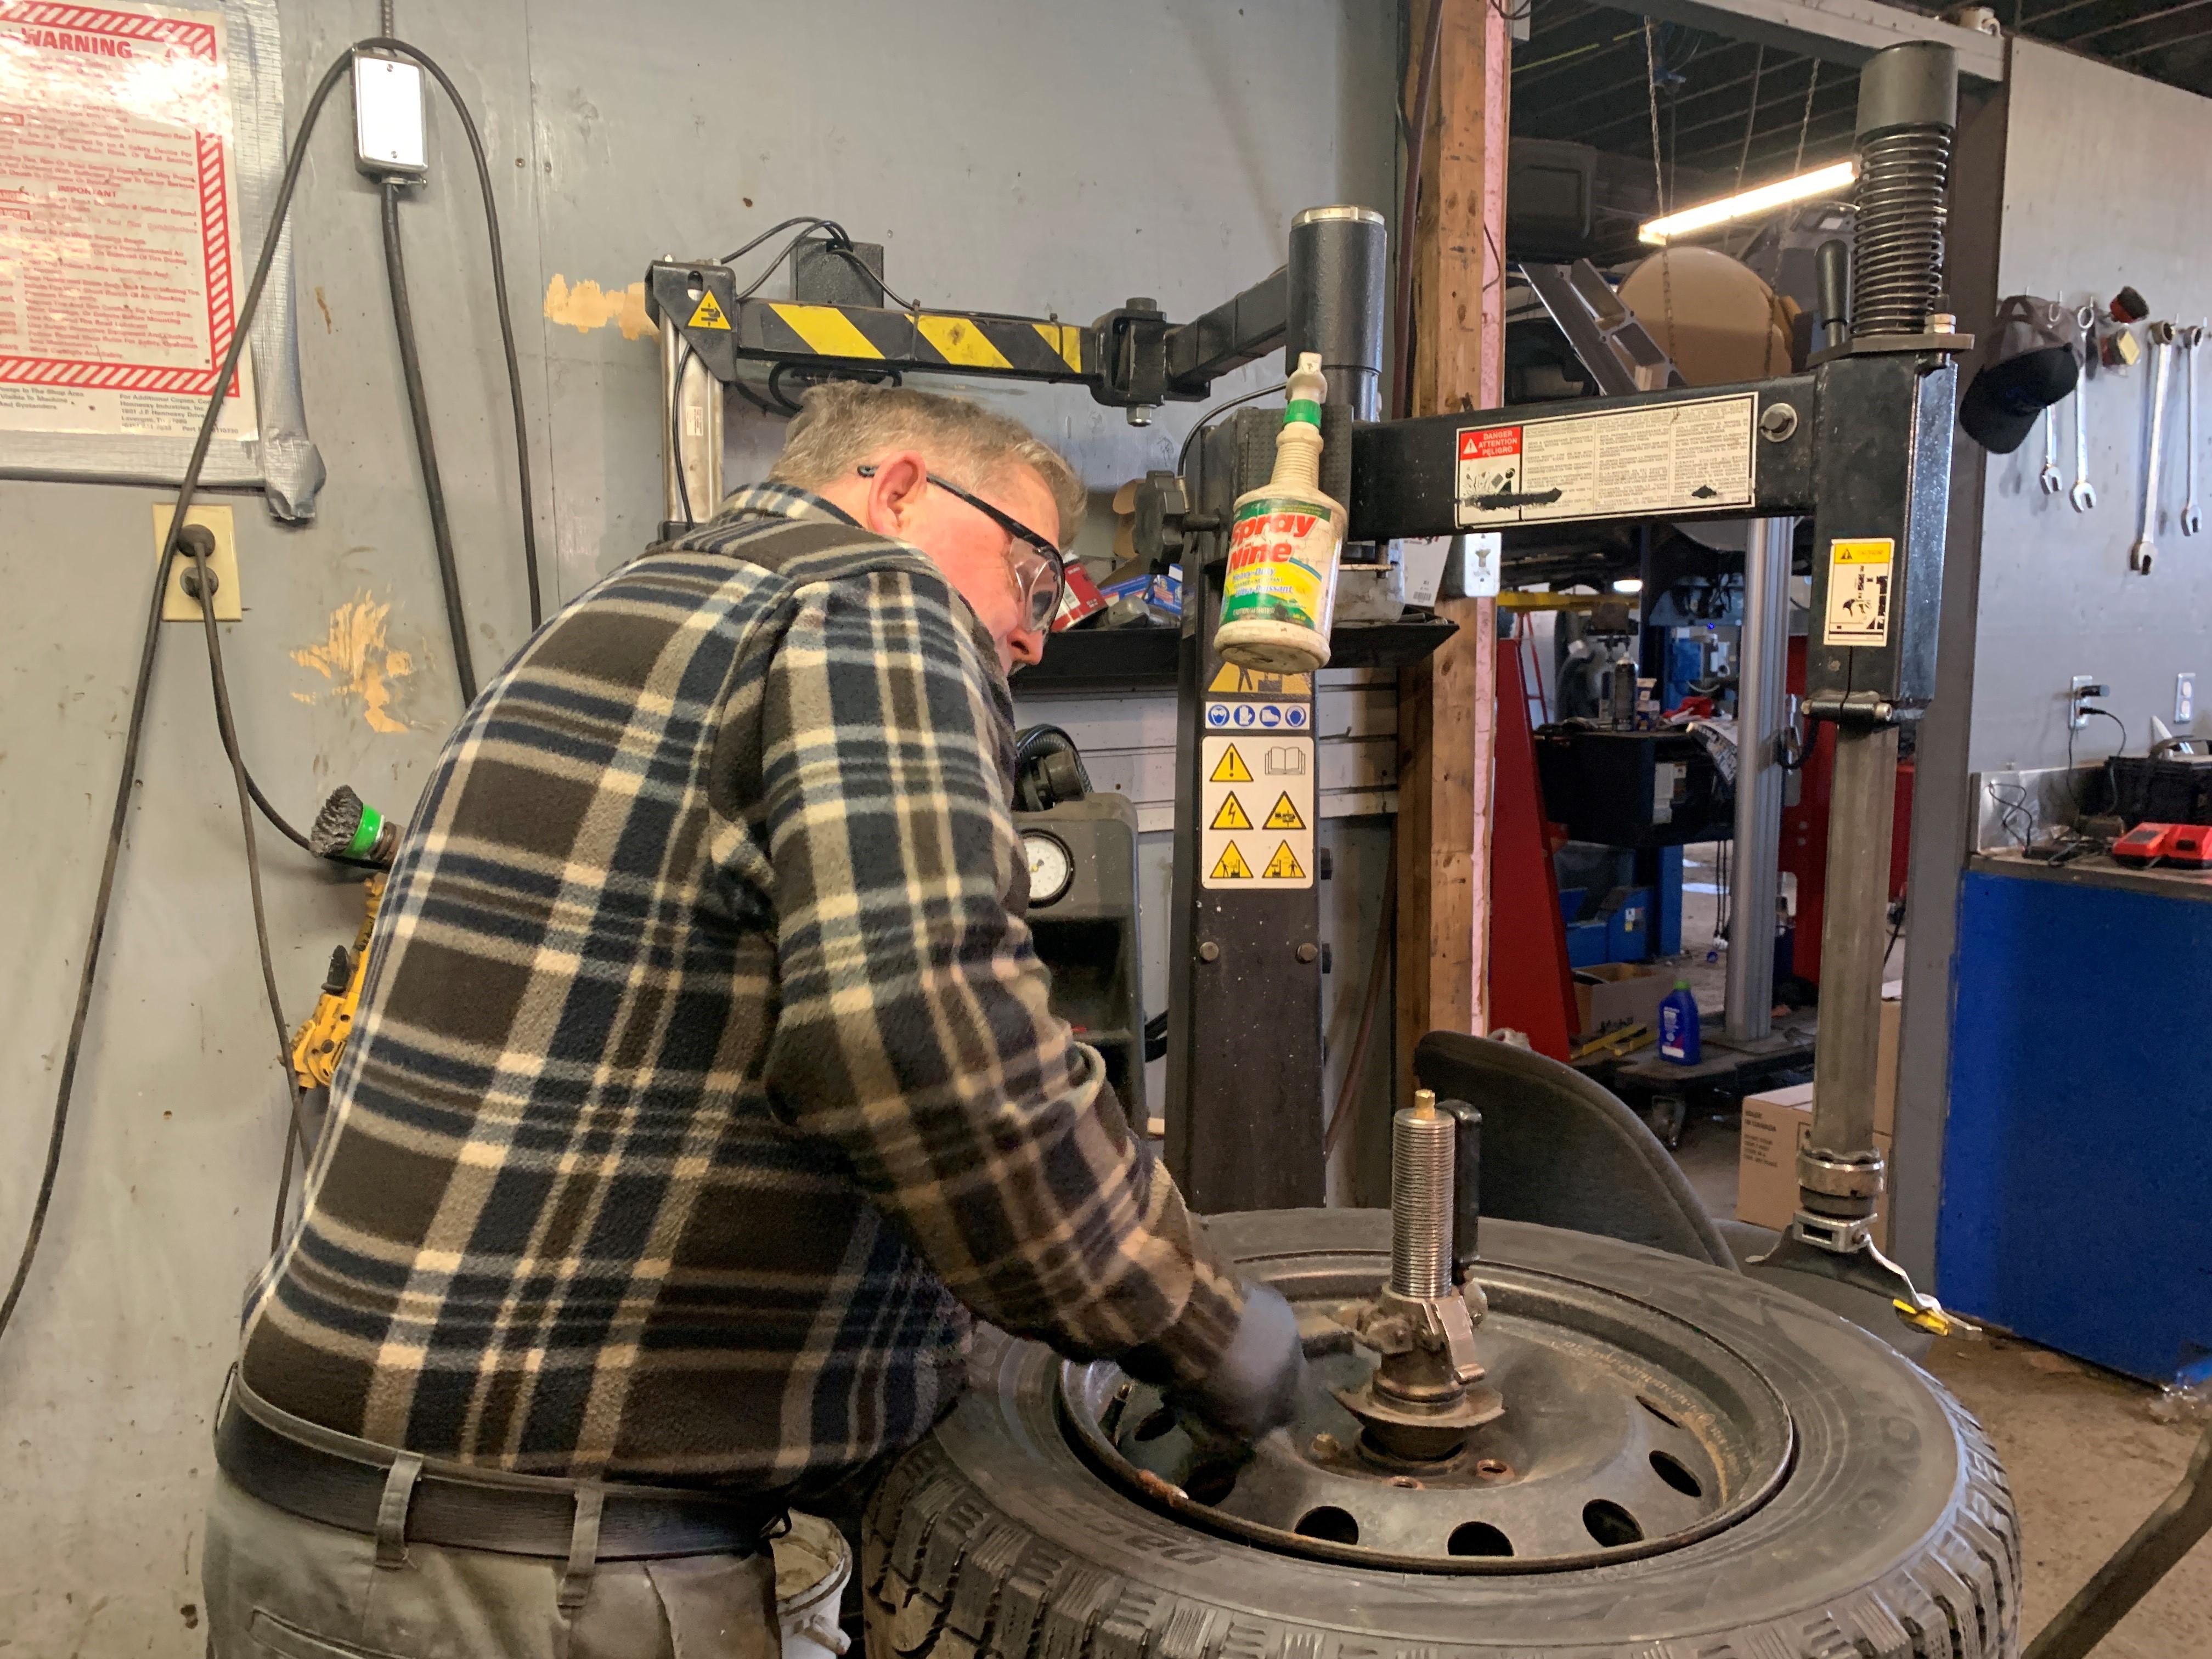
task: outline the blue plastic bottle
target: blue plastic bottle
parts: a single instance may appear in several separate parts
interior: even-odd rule
[[[1687,981],[1678,980],[1673,990],[1662,1000],[1659,1010],[1659,1052],[1665,1060],[1686,1065],[1698,1064],[1700,1059],[1700,1014]]]

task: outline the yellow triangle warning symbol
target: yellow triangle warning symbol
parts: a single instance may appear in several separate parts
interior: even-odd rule
[[[1227,747],[1209,777],[1208,781],[1235,783],[1253,781],[1253,775],[1233,744]]]
[[[1277,802],[1266,820],[1265,827],[1271,830],[1303,830],[1307,826],[1285,791],[1279,794]]]
[[[1262,872],[1264,877],[1270,879],[1304,879],[1305,872],[1285,841],[1281,842]]]
[[[1224,662],[1207,689],[1209,695],[1249,696],[1277,698],[1304,698],[1312,696],[1310,677],[1304,673],[1283,674],[1256,672]]]
[[[1252,878],[1252,872],[1237,844],[1232,841],[1226,844],[1209,878],[1213,880]]]
[[[687,323],[688,327],[730,331],[732,325],[710,289],[703,295]]]
[[[1230,793],[1207,827],[1218,830],[1247,830],[1254,827],[1235,793]]]

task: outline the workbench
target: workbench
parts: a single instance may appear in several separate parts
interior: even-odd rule
[[[1937,1292],[1947,1304],[2044,1344],[2154,1382],[2191,1382],[2212,1376],[2212,1206],[2205,1202],[2212,1157],[2212,1099],[2203,1036],[2212,1009],[2212,872],[2128,869],[2100,854],[2056,868],[2002,852],[1971,857],[1961,887],[1937,1252]]]

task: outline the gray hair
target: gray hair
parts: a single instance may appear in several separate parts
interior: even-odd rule
[[[1062,547],[1073,541],[1087,513],[1088,491],[1066,460],[1017,422],[963,398],[902,387],[882,387],[849,381],[831,381],[809,390],[787,430],[784,449],[769,475],[769,481],[816,488],[849,475],[859,465],[890,448],[910,447],[926,454],[932,467],[965,489],[987,489],[1002,479],[1010,467],[1026,466],[1038,474],[1056,502]]]

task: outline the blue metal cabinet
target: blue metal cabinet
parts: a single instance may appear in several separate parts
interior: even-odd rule
[[[2042,872],[1977,856],[1962,883],[1937,1251],[1939,1292],[1946,1303],[2049,1346],[2152,1382],[2195,1381],[2212,1371],[2212,1079],[2204,1038],[2212,1008],[2212,890],[2190,879],[2107,870]]]

